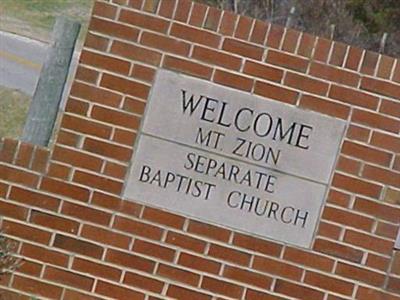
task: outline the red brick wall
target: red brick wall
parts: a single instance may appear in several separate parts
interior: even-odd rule
[[[36,148],[13,140],[4,140],[0,156],[0,210],[3,230],[17,243],[17,251],[24,259],[24,263],[14,274],[1,278],[0,285],[4,293],[19,293],[55,299],[218,299],[389,300],[400,300],[400,253],[392,250],[400,222],[400,61],[389,57],[184,0],[110,0],[96,2],[86,41],[55,145],[49,149]],[[306,250],[260,239],[121,199],[121,191],[133,151],[135,139],[155,74],[158,68],[173,70],[346,120],[348,127],[312,250]]]

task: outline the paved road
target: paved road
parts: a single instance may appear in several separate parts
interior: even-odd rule
[[[33,95],[40,73],[41,67],[45,58],[48,47],[48,44],[39,41],[0,31],[0,86],[3,86],[18,89],[29,95]],[[70,69],[69,78],[67,82],[67,87],[64,91],[64,101],[69,89],[78,59],[78,53],[75,53],[73,59]]]

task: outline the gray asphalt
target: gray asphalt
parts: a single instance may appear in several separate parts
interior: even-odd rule
[[[33,95],[40,73],[41,67],[46,56],[48,44],[35,40],[13,34],[0,31],[0,86],[3,86],[19,90],[31,96]],[[67,85],[64,90],[63,103],[64,103],[70,87],[77,63],[79,54],[75,52],[70,68],[69,77],[67,81]]]

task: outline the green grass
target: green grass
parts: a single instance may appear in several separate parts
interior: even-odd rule
[[[27,95],[17,90],[12,89],[3,87],[0,86],[0,137],[7,137],[16,138],[20,137],[25,121],[30,102],[30,97]]]
[[[81,23],[82,27],[80,38],[81,42],[86,32],[91,10],[94,0],[0,0],[0,30],[10,31],[22,35],[35,38],[41,40],[50,41],[51,33],[56,17],[60,15],[66,16]]]

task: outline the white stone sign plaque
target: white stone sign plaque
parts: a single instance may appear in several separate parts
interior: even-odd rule
[[[151,91],[130,172],[123,197],[202,220],[211,222],[256,235],[304,247],[310,247],[345,127],[344,121],[277,102],[187,76],[160,70]]]

